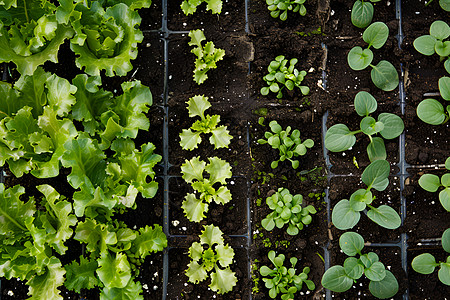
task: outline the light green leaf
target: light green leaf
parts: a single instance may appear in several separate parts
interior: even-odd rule
[[[216,266],[215,268],[215,272],[211,273],[211,282],[210,286],[211,290],[218,292],[219,294],[223,294],[228,292],[231,291],[236,284],[237,280],[237,278],[234,272],[229,268],[223,269],[223,270]]]
[[[376,66],[372,66],[371,77],[373,82],[376,86],[384,91],[391,91],[398,87],[399,81],[397,70],[395,68],[391,63],[385,60],[381,60]]]
[[[385,160],[387,156],[385,145],[383,139],[379,137],[374,137],[367,147],[367,151],[369,159],[372,162],[376,160]]]
[[[434,257],[434,256],[428,253],[424,253],[415,257],[412,262],[412,268],[417,272],[423,274],[430,274],[435,271],[435,267],[439,266]]]
[[[379,133],[386,139],[392,139],[397,137],[403,132],[404,128],[404,124],[402,119],[398,116],[394,114],[388,113],[381,113],[378,117],[378,121],[383,123],[384,127],[382,131]]]
[[[190,160],[189,161],[186,159],[184,164],[181,165],[181,171],[183,175],[182,178],[188,183],[192,183],[195,178],[198,182],[203,180],[203,173],[207,164],[203,161],[201,161],[199,156],[196,157],[194,157]]]
[[[364,246],[364,240],[360,234],[353,232],[346,232],[340,236],[339,243],[340,247],[345,254],[349,256],[355,256],[356,254],[360,254],[360,253]]]
[[[439,90],[442,98],[448,101],[450,101],[450,77],[444,76],[440,78],[438,82]]]
[[[389,29],[385,23],[381,22],[374,22],[364,31],[363,36],[363,40],[367,43],[369,48],[372,46],[376,49],[380,48],[384,45],[387,40],[389,33]]]
[[[389,183],[388,177],[390,172],[390,163],[385,160],[376,160],[369,165],[362,173],[361,180],[370,188],[374,188],[379,191],[383,191]]]
[[[80,255],[80,264],[73,260],[70,264],[66,264],[64,267],[66,270],[66,280],[63,285],[68,289],[80,293],[81,289],[91,289],[100,284],[95,274],[95,272],[98,267],[96,260],[90,260]]]
[[[440,264],[440,268],[438,272],[438,277],[441,282],[446,285],[450,285],[450,262],[448,259],[446,263],[442,263]]]
[[[431,174],[423,174],[419,179],[419,185],[425,190],[429,192],[436,192],[441,185],[440,180],[440,179],[437,175]]]
[[[48,262],[46,267],[46,271],[42,274],[32,276],[30,280],[26,283],[29,287],[28,295],[30,296],[29,300],[35,300],[50,299],[54,300],[63,299],[63,298],[60,294],[60,292],[57,288],[63,285],[64,281],[64,276],[66,272],[62,266],[60,260],[55,257],[51,257]]]
[[[221,159],[216,157],[210,157],[209,159],[208,157],[209,163],[209,164],[204,167],[206,171],[210,174],[210,179],[211,184],[213,184],[217,182],[219,182],[224,185],[226,185],[227,184],[226,179],[230,179],[232,175],[231,168],[230,164],[224,160]]]
[[[335,124],[327,130],[325,138],[325,147],[330,151],[335,152],[339,152],[347,150],[354,145],[356,141],[356,137],[354,135],[345,124]]]
[[[382,281],[371,281],[369,284],[369,289],[373,296],[374,296],[380,299],[385,299],[393,297],[398,291],[398,287],[399,289],[398,283],[395,277],[390,271],[386,270],[386,274]]]
[[[229,133],[227,127],[222,125],[223,126],[219,126],[216,128],[211,130],[212,137],[211,135],[210,139],[210,143],[214,145],[214,149],[221,148],[227,148],[230,143],[231,139],[233,138]]]
[[[345,273],[351,278],[356,280],[360,278],[363,275],[364,271],[364,266],[360,264],[357,258],[353,257],[348,257],[344,262],[343,268],[345,269]]]
[[[332,211],[332,221],[335,227],[341,230],[344,230],[352,228],[358,223],[360,218],[360,214],[358,211],[354,211],[351,206],[349,200],[343,199],[337,203],[334,207]]]
[[[426,99],[421,101],[417,107],[417,114],[420,119],[424,122],[433,125],[439,125],[443,123],[447,117],[442,104],[438,101],[434,99]]]
[[[401,224],[401,219],[397,212],[392,208],[386,205],[382,205],[377,208],[373,208],[371,209],[367,212],[367,216],[373,221],[379,225],[385,228],[390,229],[397,229]]]
[[[222,238],[223,232],[219,229],[220,228],[213,225],[204,225],[204,230],[203,230],[201,235],[200,236],[200,240],[202,244],[207,244],[211,246],[215,244],[224,244],[223,237]]]
[[[446,22],[439,20],[437,20],[432,23],[430,27],[430,35],[434,37],[439,40],[444,40],[450,36],[450,27]]]
[[[437,42],[436,38],[430,35],[424,35],[415,39],[413,43],[415,49],[420,53],[424,55],[430,56],[434,54],[435,52],[435,43]]]
[[[163,232],[161,226],[156,223],[153,227],[147,225],[143,228],[139,228],[139,234],[133,242],[132,248],[136,254],[140,256],[138,257],[144,258],[151,253],[161,251],[167,247],[167,237]]]
[[[358,0],[354,2],[351,12],[351,21],[353,25],[359,28],[364,28],[368,26],[372,21],[374,10],[373,5],[369,2],[363,2],[359,0]]]
[[[99,278],[106,288],[122,288],[126,287],[131,278],[131,270],[130,265],[125,254],[120,253],[116,253],[115,257],[108,253],[103,253],[98,261],[99,267],[96,272]]]
[[[101,291],[100,296],[100,300],[137,300],[145,300],[141,294],[143,293],[141,285],[139,282],[134,282],[133,280],[129,280],[128,284],[123,288],[112,288],[104,287]]]
[[[361,91],[356,94],[354,101],[354,104],[356,112],[361,116],[366,116],[376,111],[377,107],[377,102],[375,98],[369,93],[364,91]]]
[[[200,222],[204,218],[206,217],[204,213],[207,212],[208,208],[208,204],[203,202],[201,199],[197,199],[194,194],[190,193],[186,195],[185,199],[182,204],[182,208],[187,218],[192,222]]]
[[[353,283],[353,279],[348,276],[345,271],[344,267],[340,266],[341,265],[337,265],[327,269],[322,278],[321,283],[324,287],[331,290],[335,292],[344,292],[351,288]]]
[[[370,65],[373,59],[373,52],[369,49],[362,49],[361,47],[357,46],[352,48],[348,54],[347,59],[347,61],[350,67],[354,70],[362,70],[366,68],[366,67]]]
[[[192,132],[191,129],[183,129],[181,133],[180,134],[180,143],[181,147],[185,150],[192,150],[196,148],[201,143],[201,139],[200,132]]]

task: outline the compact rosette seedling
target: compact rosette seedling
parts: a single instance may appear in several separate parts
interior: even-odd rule
[[[205,218],[205,213],[208,212],[209,204],[213,201],[219,204],[225,204],[232,200],[231,192],[226,186],[226,179],[231,178],[232,174],[230,164],[223,160],[216,157],[208,158],[209,164],[199,159],[199,157],[195,157],[190,160],[185,162],[181,167],[182,177],[185,181],[191,185],[195,192],[187,194],[182,204],[182,207],[187,218],[193,222],[198,222]],[[210,175],[206,179],[203,174],[205,170]]]
[[[398,291],[399,286],[396,278],[390,271],[386,269],[383,263],[379,261],[379,257],[376,253],[372,252],[365,254],[361,252],[364,247],[364,240],[361,235],[354,232],[347,232],[342,234],[339,240],[340,247],[345,254],[349,256],[344,262],[343,266],[339,265],[333,266],[326,271],[323,276],[321,282],[324,287],[335,292],[344,292],[351,288],[353,284],[364,275],[370,280],[369,287],[371,294],[377,298],[382,299],[393,297]],[[360,257],[354,257],[358,255]]]
[[[310,291],[315,290],[315,285],[313,281],[308,279],[308,274],[310,271],[310,267],[304,267],[300,274],[296,274],[297,270],[295,267],[298,261],[298,259],[294,257],[290,258],[291,267],[287,268],[284,264],[285,259],[285,255],[282,254],[276,255],[275,251],[271,250],[268,254],[268,257],[275,267],[272,269],[267,266],[261,266],[259,272],[264,277],[261,279],[265,282],[265,286],[269,289],[269,296],[273,299],[280,295],[282,300],[294,299],[295,294],[302,289],[304,282]]]
[[[388,178],[390,171],[390,164],[385,160],[376,160],[369,165],[363,172],[361,178],[362,182],[367,185],[367,189],[359,189],[352,194],[349,200],[345,199],[340,200],[334,207],[332,211],[332,221],[336,228],[343,230],[351,229],[359,222],[361,212],[369,208],[367,212],[367,217],[382,227],[389,229],[397,229],[401,224],[401,219],[397,212],[394,209],[387,205],[380,205],[379,207],[375,207],[371,204],[375,198],[371,191],[372,188],[379,191],[384,191],[390,182]]]
[[[209,140],[215,149],[228,147],[232,138],[226,126],[222,125],[218,125],[220,121],[220,115],[205,115],[206,110],[211,107],[208,97],[198,95],[191,98],[187,102],[188,105],[189,117],[194,117],[199,116],[200,120],[195,121],[189,129],[183,129],[180,135],[180,145],[185,150],[193,150],[202,142],[201,134],[211,134]]]
[[[225,54],[225,50],[219,48],[215,48],[215,44],[211,41],[207,42],[204,47],[201,42],[207,40],[202,30],[193,30],[189,32],[189,36],[191,39],[188,45],[195,47],[190,51],[197,56],[195,63],[194,75],[193,76],[195,82],[200,85],[205,81],[208,77],[206,73],[211,69],[216,69],[217,67],[216,63],[224,58]]]
[[[414,258],[411,265],[414,270],[419,273],[424,274],[430,274],[434,272],[436,268],[439,268],[438,277],[441,282],[446,285],[450,285],[450,231],[450,227],[443,232],[441,241],[443,249],[449,254],[447,257],[445,262],[436,262],[435,258],[432,254],[428,253],[424,253],[419,255]]]
[[[413,44],[416,50],[422,54],[429,56],[435,54],[439,55],[441,61],[445,61],[444,66],[447,72],[450,73],[450,41],[446,40],[450,35],[450,26],[446,22],[439,20],[432,22],[429,32],[429,35],[424,35],[419,37],[414,40]]]
[[[200,282],[206,280],[208,276],[211,278],[211,282],[209,286],[212,290],[221,294],[229,292],[236,285],[237,281],[235,274],[230,267],[233,261],[234,255],[234,251],[229,245],[224,243],[223,234],[219,228],[213,225],[205,225],[200,237],[200,242],[194,242],[189,249],[189,256],[192,260],[188,265],[186,272],[189,281],[195,284]]]
[[[368,26],[372,21],[374,13],[374,7],[372,3],[378,2],[382,0],[358,0],[356,1],[355,1],[351,11],[351,21],[353,25],[359,28],[364,28]]]
[[[439,199],[441,204],[446,210],[450,212],[450,173],[446,173],[440,177],[434,174],[426,174],[422,175],[419,179],[419,185],[425,190],[429,192],[437,192],[442,186],[443,188],[439,193]],[[450,171],[450,157],[448,157],[445,162],[445,168]]]
[[[270,11],[270,15],[274,18],[280,18],[280,20],[285,21],[288,16],[288,11],[293,11],[291,12],[298,13],[302,16],[306,15],[306,8],[304,4],[307,0],[266,0],[266,4],[268,5],[268,10]]]
[[[282,91],[284,87],[291,91],[296,87],[298,87],[303,95],[308,95],[310,90],[308,86],[301,85],[302,82],[307,73],[306,71],[298,71],[295,66],[299,59],[294,58],[289,61],[284,57],[286,56],[281,55],[276,57],[274,61],[269,64],[268,69],[269,74],[265,75],[263,78],[268,86],[261,88],[261,94],[265,96],[269,94],[269,92],[277,93],[277,98],[279,99],[283,97]],[[289,63],[289,67],[287,64]]]
[[[362,47],[358,46],[353,47],[348,54],[347,59],[350,68],[357,71],[365,69],[369,66],[372,68],[371,73],[371,78],[375,86],[385,91],[392,91],[398,86],[399,82],[398,74],[394,66],[389,62],[385,60],[381,60],[377,65],[372,65],[373,57],[373,53],[370,48],[380,49],[386,42],[389,34],[389,29],[386,24],[379,22],[375,22],[366,29],[363,34],[363,40],[369,45],[364,50]]]
[[[211,10],[212,14],[220,14],[223,6],[222,0],[184,0],[181,5],[182,10],[185,15],[189,15],[195,13],[197,9],[197,6],[201,5],[204,1],[205,2],[207,3],[206,10]]]
[[[421,101],[417,107],[417,114],[420,119],[424,122],[433,125],[438,125],[445,124],[450,118],[450,104],[446,105],[446,108],[437,100],[429,98]],[[440,78],[438,84],[441,97],[446,101],[450,101],[450,77],[445,76]]]
[[[260,144],[268,144],[274,149],[278,149],[280,158],[276,161],[272,161],[271,166],[273,169],[278,167],[279,162],[287,160],[290,161],[293,168],[296,169],[299,167],[299,161],[293,158],[305,155],[308,148],[312,148],[314,145],[314,141],[310,139],[307,139],[302,142],[300,136],[300,132],[297,128],[291,132],[291,127],[287,126],[286,130],[283,130],[281,126],[277,123],[278,122],[274,120],[269,123],[269,125],[271,132],[267,131],[264,135],[265,139],[259,139],[258,142]]]
[[[360,123],[360,129],[355,131],[351,131],[346,124],[335,124],[328,129],[325,138],[325,146],[329,151],[338,152],[349,150],[356,143],[356,139],[355,135],[359,133],[363,133],[369,137],[370,142],[367,148],[367,152],[370,162],[380,159],[386,159],[387,155],[383,138],[385,139],[393,139],[399,136],[404,131],[404,123],[400,117],[391,113],[380,113],[377,120],[369,114],[376,112],[377,106],[377,101],[372,95],[364,91],[359,91],[355,97],[354,104],[355,109],[358,115],[364,117]],[[374,135],[379,134],[384,138],[374,136]]]
[[[273,212],[269,213],[261,222],[262,226],[268,231],[271,231],[275,226],[278,228],[283,228],[287,223],[288,225],[286,230],[289,235],[297,235],[304,227],[304,225],[309,225],[312,221],[312,216],[310,216],[318,211],[311,205],[302,208],[303,198],[301,194],[292,195],[288,189],[284,188],[280,188],[271,196],[266,198],[266,203]]]

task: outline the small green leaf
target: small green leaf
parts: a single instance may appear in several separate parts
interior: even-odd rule
[[[441,263],[440,268],[440,269],[438,272],[438,277],[440,281],[444,284],[448,286],[450,285],[450,260],[446,260],[448,261],[445,263]]]
[[[443,105],[438,101],[434,99],[426,99],[421,101],[417,107],[417,114],[420,119],[424,122],[433,125],[439,125],[443,123],[446,118],[446,114]]]
[[[374,137],[372,139],[367,147],[367,151],[370,162],[372,162],[376,160],[385,160],[387,156],[385,145],[383,139],[379,137]]]
[[[339,243],[340,247],[345,254],[349,256],[355,256],[355,255],[360,253],[364,246],[364,240],[360,234],[353,232],[346,232],[340,236]]]
[[[378,262],[375,262],[369,267],[364,270],[364,273],[367,278],[372,281],[380,281],[384,279],[386,275],[386,270],[384,266],[381,262],[377,261]]]
[[[391,91],[395,89],[399,84],[399,80],[397,71],[393,65],[389,62],[385,60],[381,60],[377,65],[372,67],[371,76],[372,80],[375,85],[376,86],[384,91]]]
[[[352,48],[348,54],[347,59],[347,61],[350,67],[354,70],[362,70],[369,66],[373,59],[373,54],[371,50],[369,49],[362,49],[361,47],[357,46]]]
[[[428,253],[424,253],[415,257],[412,262],[412,268],[417,272],[423,274],[430,274],[435,271],[435,267],[439,266],[434,257],[434,256]]]
[[[344,230],[352,228],[359,222],[360,218],[360,214],[358,211],[354,211],[350,205],[350,201],[343,199],[337,203],[334,207],[332,211],[332,221],[335,227],[341,230]]]
[[[354,145],[356,141],[356,137],[354,135],[345,124],[335,124],[327,130],[325,138],[325,147],[330,151],[335,152],[339,152],[347,150]]]
[[[432,23],[430,27],[430,35],[434,37],[439,40],[444,40],[450,36],[450,27],[446,22],[439,20],[437,20]]]
[[[450,101],[450,77],[444,76],[440,78],[438,82],[439,90],[442,98],[448,101]]]
[[[450,228],[447,228],[442,235],[442,246],[445,251],[449,253],[450,253]]]
[[[397,212],[392,208],[386,205],[382,205],[377,208],[373,208],[371,209],[367,212],[367,216],[373,221],[379,225],[385,228],[390,229],[397,229],[401,224],[401,219]]]
[[[344,267],[337,265],[328,269],[324,274],[322,278],[321,283],[324,287],[331,290],[335,292],[344,292],[351,288],[353,283],[353,279],[348,276],[345,271]]]
[[[364,269],[363,265],[360,264],[358,259],[354,257],[348,257],[344,262],[343,266],[345,270],[345,273],[351,278],[355,280],[359,279],[363,274],[364,273]]]
[[[365,2],[358,0],[354,2],[351,12],[351,21],[353,25],[359,28],[364,28],[368,26],[372,21],[374,10],[373,5],[369,2]]]
[[[376,111],[377,107],[377,102],[375,98],[369,93],[364,91],[361,91],[356,94],[354,101],[354,104],[356,112],[361,116],[366,116],[375,111]]]
[[[424,35],[415,39],[413,43],[415,49],[420,53],[424,55],[430,56],[434,54],[435,52],[435,43],[437,42],[436,38],[430,35]]]
[[[419,185],[425,190],[429,192],[436,192],[441,185],[440,183],[440,179],[437,175],[431,174],[423,174],[419,179]]]
[[[388,113],[381,113],[378,118],[379,122],[383,123],[384,127],[381,131],[380,134],[386,139],[392,139],[397,137],[403,132],[404,128],[404,124],[402,119],[398,116],[394,114]]]
[[[373,46],[376,50],[380,48],[384,45],[387,40],[389,33],[389,29],[385,23],[381,22],[374,22],[364,31],[363,36],[363,40],[370,45],[367,46],[369,47]]]
[[[373,296],[374,296],[381,299],[385,299],[393,297],[398,291],[398,287],[399,289],[398,283],[395,277],[390,271],[386,270],[386,274],[384,278],[380,281],[371,281],[369,284],[369,289]]]

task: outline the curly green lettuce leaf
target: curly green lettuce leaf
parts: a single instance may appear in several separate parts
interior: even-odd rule
[[[71,48],[77,56],[76,61],[76,65],[90,75],[100,75],[100,70],[105,70],[107,76],[125,76],[132,68],[131,61],[137,57],[137,43],[143,42],[143,33],[137,28],[141,21],[139,14],[131,9],[125,4],[119,3],[104,10],[99,2],[94,1],[89,9],[81,4],[77,5],[82,13],[81,18],[78,23],[73,25],[77,33],[71,41]]]
[[[142,291],[142,285],[138,282],[134,282],[133,280],[129,280],[128,284],[123,288],[109,288],[107,287],[103,288],[100,294],[100,300],[112,300],[116,299],[127,300],[143,300]]]
[[[66,280],[63,285],[68,289],[80,293],[81,289],[91,289],[99,285],[99,281],[95,274],[96,269],[98,268],[98,264],[96,260],[90,260],[84,257],[85,256],[80,256],[80,263],[74,261],[69,264],[67,264],[63,267],[66,269]]]
[[[137,254],[139,257],[144,258],[149,254],[153,252],[163,251],[162,250],[167,247],[167,237],[163,232],[161,226],[155,223],[154,227],[148,226],[148,225],[143,228],[139,228],[139,234],[136,238],[133,243],[133,252]]]
[[[40,220],[43,226],[46,230],[46,242],[60,254],[64,254],[68,248],[64,244],[65,241],[72,237],[73,231],[72,227],[77,223],[77,219],[73,213],[72,204],[62,198],[58,192],[54,188],[46,184],[37,186],[37,189],[45,195],[45,200],[40,204],[46,207],[46,212],[40,216]]]
[[[25,189],[19,185],[6,189],[3,183],[0,183],[0,233],[2,244],[8,244],[12,245],[15,241],[23,236],[26,229],[26,220],[33,217],[36,212],[35,203],[32,197],[26,203],[20,200],[20,196],[25,193]]]
[[[79,222],[76,228],[75,233],[74,239],[86,244],[86,250],[93,253],[93,255],[98,256],[101,254],[104,254],[108,252],[108,246],[117,244],[117,236],[115,231],[109,231],[106,224],[99,223],[92,219],[87,219],[83,222]]]
[[[54,299],[54,300],[63,299],[58,288],[63,285],[64,281],[64,276],[66,272],[62,266],[60,260],[55,257],[51,257],[46,268],[46,272],[42,274],[37,274],[30,279],[27,283],[29,290],[28,295],[32,297],[27,299],[31,300]]]
[[[98,260],[99,267],[96,272],[100,280],[106,288],[122,288],[126,287],[131,278],[131,268],[126,255],[121,253],[117,253],[114,258],[114,256],[108,253],[104,253]]]

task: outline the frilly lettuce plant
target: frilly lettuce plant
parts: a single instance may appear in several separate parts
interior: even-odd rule
[[[190,51],[197,56],[195,63],[194,75],[193,76],[195,82],[200,85],[209,77],[205,74],[211,69],[216,69],[217,67],[216,63],[224,58],[225,54],[224,50],[219,48],[215,48],[215,44],[211,41],[207,42],[203,47],[202,42],[206,40],[206,38],[202,30],[193,30],[189,32],[189,36],[191,39],[188,45],[195,47]]]
[[[199,116],[200,120],[195,121],[189,129],[183,129],[180,135],[180,144],[183,149],[188,150],[193,150],[202,142],[201,134],[211,134],[209,140],[215,149],[227,147],[233,137],[229,133],[227,127],[223,125],[218,126],[220,119],[220,115],[205,115],[206,110],[211,107],[208,97],[197,95],[187,100],[189,115],[190,118]]]
[[[356,70],[361,70],[366,69],[369,65],[372,69],[371,74],[371,78],[376,87],[385,91],[392,91],[398,86],[399,82],[398,74],[394,66],[389,62],[385,60],[381,60],[377,65],[372,65],[373,53],[370,47],[377,49],[381,48],[386,43],[389,33],[389,29],[386,24],[379,22],[375,22],[366,29],[363,34],[363,40],[369,45],[364,49],[359,46],[353,47],[349,52],[347,58],[348,63],[351,69]]]
[[[345,261],[343,265],[335,265],[328,269],[323,275],[321,282],[324,287],[335,292],[344,292],[351,288],[354,283],[364,275],[370,280],[369,289],[373,296],[380,299],[390,298],[397,294],[399,286],[396,278],[390,271],[386,269],[383,263],[379,261],[379,257],[376,253],[372,252],[365,254],[361,252],[364,247],[364,240],[361,235],[354,232],[347,232],[342,234],[339,240],[339,244],[342,251],[349,256]],[[360,257],[355,257],[357,255]]]
[[[0,151],[1,155],[0,162],[1,166],[8,164],[10,170],[15,176],[20,177],[25,173],[31,172],[34,176],[41,178],[55,177],[59,174],[60,160],[65,150],[64,146],[65,142],[71,140],[77,136],[77,131],[72,121],[67,117],[76,101],[74,94],[77,89],[66,80],[55,75],[43,71],[42,68],[38,68],[32,76],[24,75],[13,86],[5,82],[0,82],[0,112]]]
[[[28,295],[33,299],[63,299],[58,288],[63,285],[66,272],[57,256],[65,254],[68,248],[64,243],[72,237],[73,231],[72,227],[78,222],[72,211],[72,204],[59,194],[49,185],[41,185],[36,187],[44,196],[38,204],[32,196],[25,202],[20,199],[25,192],[24,188],[18,185],[7,189],[0,182],[0,276],[9,280],[15,278],[25,281],[29,288]]]
[[[316,213],[316,209],[311,205],[302,208],[303,196],[300,194],[292,195],[287,188],[280,188],[274,194],[266,199],[267,204],[272,211],[262,220],[261,224],[266,230],[271,231],[274,227],[281,228],[288,224],[288,228],[286,230],[289,235],[297,235],[304,227],[304,225],[308,225],[311,223],[312,219],[311,215]]]
[[[345,230],[353,228],[359,222],[360,218],[361,212],[369,208],[367,212],[367,217],[382,227],[389,229],[397,229],[401,224],[401,218],[394,209],[387,205],[382,205],[375,207],[371,204],[375,198],[372,194],[371,190],[372,188],[379,191],[384,191],[389,183],[390,164],[385,160],[376,160],[366,167],[362,174],[361,179],[364,184],[367,185],[367,189],[359,189],[352,194],[349,200],[345,199],[340,200],[334,207],[332,211],[332,221],[335,227],[341,230]]]
[[[449,121],[450,117],[450,104],[447,105],[445,109],[443,105],[439,101],[435,99],[428,98],[421,101],[417,107],[416,111],[419,118],[424,122],[433,125],[439,125],[444,124]],[[445,76],[440,78],[438,84],[441,97],[446,101],[450,101],[450,77]]]
[[[65,1],[63,5],[58,8],[57,15],[59,22],[63,24],[69,24],[73,27],[75,34],[71,41],[70,47],[77,56],[76,61],[76,65],[90,75],[100,75],[100,70],[105,70],[107,76],[125,76],[132,68],[131,61],[137,57],[137,44],[143,41],[143,33],[138,29],[141,19],[138,13],[132,9],[140,8],[140,3],[145,3],[135,1],[131,7],[123,3],[111,1],[107,2],[94,1],[90,2],[84,1],[75,2],[69,1]]]
[[[450,41],[446,41],[450,35],[450,26],[446,22],[439,20],[432,22],[429,31],[430,35],[424,35],[419,37],[414,40],[413,44],[415,49],[422,54],[428,56],[435,54],[435,53],[439,55],[441,61],[445,61],[444,66],[447,72],[450,73]]]
[[[437,192],[442,186],[443,188],[439,193],[439,199],[441,204],[446,210],[450,212],[450,172],[448,172],[440,177],[434,174],[423,174],[419,179],[419,185],[425,190],[429,192]],[[450,157],[448,157],[445,162],[445,168],[450,171]]]
[[[404,131],[404,124],[402,119],[397,115],[390,113],[380,113],[377,120],[369,115],[376,111],[377,107],[377,101],[370,93],[363,91],[359,91],[355,97],[354,102],[354,106],[357,114],[364,118],[360,121],[360,130],[352,131],[344,124],[335,124],[328,129],[325,138],[325,146],[329,151],[336,152],[346,151],[351,148],[356,143],[356,139],[355,135],[362,132],[369,137],[370,142],[367,148],[367,152],[370,162],[380,159],[386,159],[386,151],[383,139],[393,139],[399,136]],[[373,137],[378,133],[383,137]]]
[[[27,1],[8,1],[0,1],[0,62],[11,62],[15,63],[20,74],[25,75],[32,75],[38,66],[42,65],[47,61],[57,62],[58,50],[65,40],[73,36],[74,31],[69,25],[59,23],[55,14],[56,6],[51,2],[47,0]]]
[[[271,132],[267,131],[264,135],[265,139],[259,139],[258,142],[260,144],[268,144],[274,149],[278,149],[280,158],[276,161],[272,161],[271,166],[273,168],[277,168],[280,161],[289,160],[293,168],[296,169],[299,167],[299,161],[294,159],[296,157],[305,155],[307,151],[307,148],[312,148],[314,145],[314,141],[310,139],[307,139],[302,142],[300,136],[300,132],[297,128],[291,132],[291,127],[289,126],[284,130],[281,129],[283,128],[274,120],[269,123],[269,125]]]
[[[230,269],[234,256],[234,251],[229,245],[224,243],[223,234],[219,228],[213,225],[205,225],[200,237],[200,242],[194,242],[189,249],[189,256],[192,260],[188,265],[186,272],[190,282],[197,283],[207,279],[208,275],[211,277],[211,282],[209,286],[212,290],[221,294],[229,292],[236,285],[237,279],[234,272]]]
[[[65,286],[69,289],[78,292],[82,289],[89,289],[96,286],[101,287],[100,299],[111,299],[119,297],[119,299],[142,299],[142,288],[139,282],[135,282],[135,278],[139,273],[138,266],[142,263],[146,256],[153,252],[162,251],[167,245],[167,239],[160,225],[148,226],[135,230],[128,228],[124,223],[115,221],[106,223],[99,222],[94,219],[87,218],[82,222],[78,223],[74,238],[86,246],[87,257],[80,257],[79,262],[75,261],[65,266],[67,272]]]
[[[413,269],[417,272],[423,274],[430,274],[434,272],[437,266],[439,268],[438,275],[439,280],[444,284],[450,286],[450,256],[448,254],[446,261],[442,262],[436,262],[436,258],[432,254],[428,253],[424,253],[419,255],[414,258],[411,264]],[[442,248],[449,254],[450,254],[450,228],[449,228],[444,231],[441,238]]]
[[[269,64],[268,69],[269,73],[262,78],[265,82],[269,86],[261,88],[261,94],[265,96],[269,94],[269,92],[277,93],[277,98],[279,99],[283,97],[282,91],[284,87],[291,91],[296,87],[298,87],[303,95],[308,95],[310,90],[309,87],[302,85],[301,84],[307,74],[305,70],[299,71],[295,67],[295,66],[299,59],[294,58],[289,61],[288,60],[282,55],[276,57],[274,61]],[[287,66],[288,61],[290,66]]]
[[[195,192],[196,193],[188,193],[183,202],[182,207],[187,218],[191,221],[198,222],[205,218],[205,214],[209,209],[208,205],[213,201],[219,204],[227,204],[232,198],[230,191],[226,186],[226,179],[230,179],[232,175],[230,164],[223,160],[216,157],[208,158],[210,164],[207,164],[199,159],[199,157],[195,157],[190,160],[185,162],[181,167],[182,177],[186,182],[191,184]],[[203,174],[205,170],[210,176],[206,178]],[[213,186],[220,184],[218,188]]]
[[[197,8],[201,3],[206,2],[207,4],[206,10],[211,10],[212,14],[220,14],[223,6],[222,0],[184,0],[181,5],[181,8],[184,14],[187,15],[192,14],[196,12]]]
[[[294,299],[295,294],[302,289],[303,284],[304,282],[309,290],[315,290],[315,285],[313,281],[308,279],[308,274],[310,271],[310,267],[304,267],[302,272],[300,274],[296,274],[297,270],[295,267],[298,261],[298,259],[294,257],[290,258],[291,267],[287,268],[284,264],[285,259],[285,255],[281,254],[276,256],[276,252],[272,250],[268,252],[268,257],[275,267],[272,269],[267,266],[261,266],[259,273],[263,276],[262,280],[265,282],[265,286],[269,289],[269,296],[273,299],[277,297],[280,293],[282,300]]]

